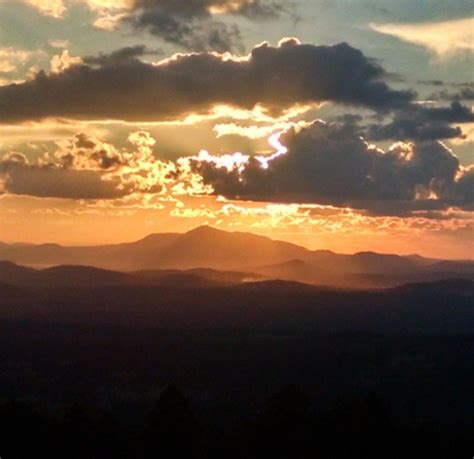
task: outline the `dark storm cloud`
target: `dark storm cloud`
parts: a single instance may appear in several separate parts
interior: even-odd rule
[[[326,101],[369,107],[378,110],[386,110],[404,106],[414,98],[412,92],[392,90],[383,79],[385,75],[383,68],[368,58],[360,51],[344,43],[334,46],[317,46],[301,44],[291,38],[275,48],[265,43],[253,49],[248,59],[231,58],[209,53],[178,55],[157,65],[147,64],[133,57],[125,59],[104,59],[97,65],[80,63],[58,74],[40,72],[32,81],[0,87],[0,122],[14,122],[55,117],[82,119],[114,119],[134,121],[178,119],[189,113],[205,114],[218,104],[225,104],[245,109],[252,109],[258,104],[278,113],[297,104],[311,104]]]
[[[474,114],[470,108],[456,100],[452,102],[450,106],[446,107],[428,107],[412,104],[397,112],[392,120],[386,124],[373,124],[369,126],[366,133],[367,137],[373,140],[410,140],[421,141],[456,138],[462,138],[464,137],[461,127],[451,125],[454,124],[470,123],[474,121]]]
[[[240,30],[236,25],[229,25],[217,20],[212,13],[216,11],[245,17],[254,20],[274,19],[284,10],[279,3],[263,0],[178,0],[174,1],[164,0],[135,0],[131,13],[125,17],[122,21],[139,30],[145,30],[167,42],[195,51],[213,50],[218,52],[242,49]]]
[[[474,121],[474,113],[471,108],[462,104],[459,100],[454,100],[449,107],[423,107],[419,109],[419,116],[424,119],[431,121],[436,121],[454,123],[466,123]]]
[[[470,210],[474,210],[474,166],[471,166],[464,171],[457,181],[457,185],[455,191],[455,199],[463,204],[467,208]]]
[[[463,138],[463,134],[460,127],[454,127],[444,123],[428,123],[417,120],[404,119],[398,118],[384,125],[371,125],[368,130],[368,137],[373,140],[409,140],[424,141],[442,139]]]
[[[216,195],[222,195],[234,199],[282,202],[326,204],[364,209],[374,213],[404,214],[417,210],[439,210],[451,205],[463,207],[472,201],[472,178],[461,171],[458,159],[440,142],[425,142],[417,144],[397,144],[386,152],[371,146],[358,136],[341,128],[339,124],[328,124],[321,122],[316,122],[299,131],[292,129],[283,136],[281,142],[289,148],[287,153],[270,161],[267,169],[263,168],[257,158],[251,158],[243,172],[218,167],[213,163],[196,161],[193,166],[202,174],[205,182],[213,186]]]
[[[136,28],[142,28],[147,30],[151,33],[158,36],[167,42],[175,44],[189,50],[199,51],[212,50],[219,52],[234,50],[242,51],[241,37],[239,28],[234,25],[230,26],[217,21],[198,21],[180,20],[173,16],[166,14],[159,10],[145,11],[141,14],[127,19]]]
[[[125,195],[130,191],[120,186],[119,180],[103,180],[101,174],[91,170],[76,170],[64,168],[58,168],[51,165],[45,165],[29,164],[23,156],[16,154],[0,159],[0,177],[4,181],[3,191],[13,194],[34,196],[44,198],[93,199],[109,199],[118,198]]]

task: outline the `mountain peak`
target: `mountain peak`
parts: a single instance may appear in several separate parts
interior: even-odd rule
[[[224,231],[217,229],[207,225],[201,225],[203,226],[196,227],[186,232],[182,233],[172,233],[168,232],[160,233],[152,233],[134,242],[145,243],[152,243],[160,240],[167,239],[174,239],[174,238],[190,234],[211,234],[224,233]]]
[[[194,235],[203,235],[201,236],[208,235],[213,235],[225,233],[225,231],[218,229],[208,225],[203,225],[195,228],[185,233],[187,235],[193,234]]]
[[[209,225],[202,225],[197,227],[196,227],[191,230],[188,231],[188,233],[193,232],[213,232],[211,231],[218,232],[223,232],[223,231],[213,227]]]

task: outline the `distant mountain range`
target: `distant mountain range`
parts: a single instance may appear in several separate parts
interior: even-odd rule
[[[129,329],[136,327],[170,330],[226,330],[258,329],[269,333],[273,330],[328,332],[351,330],[382,332],[471,333],[474,328],[474,282],[460,279],[410,284],[393,288],[365,290],[317,286],[282,280],[244,281],[238,272],[222,272],[209,270],[183,271],[146,271],[123,273],[81,266],[62,266],[38,270],[3,262],[0,266],[0,321],[38,321],[42,323],[120,326]]]
[[[245,282],[262,280],[263,276],[243,272],[221,271],[205,268],[201,268],[186,270],[148,270],[129,272],[120,272],[87,266],[75,265],[61,265],[48,268],[39,269],[23,266],[7,261],[0,261],[0,288],[16,287],[39,288],[43,289],[69,287],[96,287],[156,286],[189,288],[233,285]]]
[[[0,282],[13,285],[125,285],[149,284],[202,285],[229,284],[268,279],[275,279],[330,286],[367,288],[395,286],[415,282],[429,282],[455,278],[460,279],[474,280],[474,261],[448,261],[425,258],[417,255],[403,256],[363,252],[352,255],[345,255],[323,250],[312,251],[300,246],[249,233],[221,231],[204,225],[186,233],[172,233],[154,234],[135,242],[122,244],[82,247],[71,247],[54,244],[29,245],[25,244],[0,244],[0,259],[5,261],[0,266]],[[30,266],[44,269],[38,270],[17,266],[12,263]]]
[[[474,325],[474,263],[467,261],[447,261],[424,258],[416,255],[402,256],[363,252],[352,255],[337,254],[329,251],[312,251],[296,245],[251,234],[226,232],[207,227],[201,227],[184,234],[157,234],[133,243],[91,247],[66,247],[53,244],[34,245],[4,244],[0,247],[0,320],[36,320],[59,323],[104,324],[171,329],[219,329],[236,328],[326,331],[361,330],[403,332],[472,332]]]

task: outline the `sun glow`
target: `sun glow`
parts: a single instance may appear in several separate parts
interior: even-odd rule
[[[281,131],[270,136],[268,142],[276,151],[272,155],[268,156],[257,156],[256,159],[260,162],[262,169],[268,169],[269,165],[269,162],[279,157],[284,155],[288,152],[288,148],[280,142],[280,137],[285,131]]]
[[[233,170],[237,170],[241,173],[249,161],[249,156],[238,152],[231,154],[226,154],[218,156],[214,156],[210,154],[207,150],[201,150],[198,155],[196,159],[200,162],[204,162],[211,163],[215,164],[218,168],[225,167],[229,173]]]

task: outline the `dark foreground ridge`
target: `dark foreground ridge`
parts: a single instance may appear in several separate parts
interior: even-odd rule
[[[184,234],[154,235],[135,243],[91,248],[68,248],[55,245],[1,247],[0,273],[0,457],[17,459],[42,455],[53,458],[137,458],[174,457],[199,458],[394,458],[405,457],[455,458],[472,457],[474,386],[474,286],[471,262],[453,262],[370,253],[340,255],[325,251],[317,252],[244,233],[225,233],[207,227]]]
[[[257,274],[206,269],[143,271],[126,273],[81,266],[62,266],[38,270],[16,265],[10,262],[1,262],[0,270],[0,319],[13,320],[38,320],[51,323],[119,326],[142,329],[147,328],[192,330],[219,329],[253,329],[305,331],[318,332],[353,330],[380,332],[469,333],[474,330],[474,282],[463,279],[449,279],[440,281],[416,283],[385,289],[355,289],[318,286],[283,280],[267,280]]]

